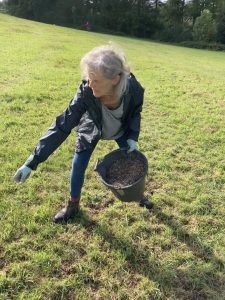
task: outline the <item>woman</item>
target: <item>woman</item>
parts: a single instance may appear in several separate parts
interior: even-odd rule
[[[107,45],[95,48],[84,56],[81,61],[81,68],[84,78],[78,90],[76,95],[71,101],[68,107],[62,114],[57,117],[55,121],[45,134],[39,141],[33,152],[21,168],[18,169],[14,177],[16,182],[23,183],[28,177],[32,170],[36,170],[38,164],[46,160],[65,140],[70,134],[72,129],[76,127],[76,151],[73,159],[70,180],[70,198],[66,207],[56,214],[54,221],[57,223],[70,219],[78,212],[85,171],[94,149],[100,139],[111,140],[115,140],[120,148],[128,148],[128,152],[135,151],[140,130],[140,114],[142,109],[144,90],[131,73],[127,64],[124,54],[111,46]],[[147,199],[143,198],[140,202],[140,205],[151,209],[152,205]]]

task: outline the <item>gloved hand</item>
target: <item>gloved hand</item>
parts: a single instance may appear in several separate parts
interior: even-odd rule
[[[131,139],[129,139],[128,138],[127,143],[129,147],[129,148],[127,152],[128,153],[133,152],[131,151],[137,150],[137,142]]]
[[[25,181],[29,176],[32,170],[32,169],[28,167],[25,165],[22,166],[22,167],[17,170],[16,174],[15,174],[13,179],[18,183],[24,183]]]

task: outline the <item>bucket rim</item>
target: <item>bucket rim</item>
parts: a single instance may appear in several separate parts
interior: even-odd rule
[[[148,161],[146,157],[142,152],[138,150],[133,150],[137,153],[141,155],[146,162],[146,170],[144,174],[137,180],[133,183],[129,185],[126,185],[122,187],[116,187],[113,185],[106,182],[102,177],[103,176],[99,176],[101,181],[108,187],[113,189],[116,190],[124,190],[128,189],[132,187],[138,183],[145,178],[148,174]],[[116,149],[105,155],[103,159],[104,161],[105,156],[109,155],[116,152],[120,152],[127,151],[127,150]]]

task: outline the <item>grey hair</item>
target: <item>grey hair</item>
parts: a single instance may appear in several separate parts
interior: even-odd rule
[[[128,78],[130,74],[130,69],[126,61],[126,57],[122,50],[118,49],[111,45],[104,45],[95,48],[86,54],[81,60],[80,65],[83,79],[88,79],[88,72],[94,72],[102,74],[105,78],[110,79],[114,79],[118,75],[120,75],[120,79],[119,83],[115,87],[114,92],[117,97],[121,98],[123,94],[127,92],[128,86]]]

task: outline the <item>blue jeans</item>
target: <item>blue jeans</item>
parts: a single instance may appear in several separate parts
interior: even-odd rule
[[[72,163],[72,167],[70,177],[70,193],[71,197],[80,197],[82,187],[84,182],[84,178],[85,172],[89,162],[91,156],[94,150],[94,148],[92,149],[87,149],[81,152],[75,153]],[[124,135],[119,138],[115,140],[118,145],[120,149],[125,148],[129,145],[127,145],[127,140],[126,135]]]

